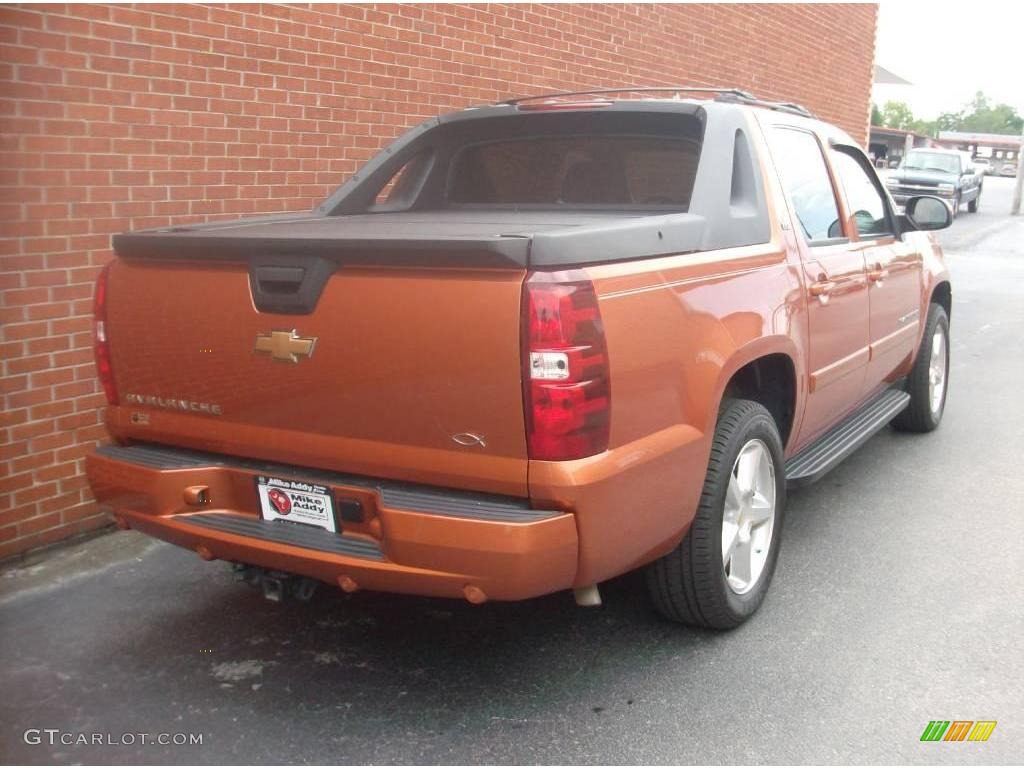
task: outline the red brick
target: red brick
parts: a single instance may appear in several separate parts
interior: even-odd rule
[[[38,355],[30,357],[22,357],[15,359],[6,361],[6,372],[9,374],[27,373],[36,371],[45,370],[51,367],[51,359],[49,355]]]
[[[13,475],[4,478],[0,478],[0,493],[15,492],[32,486],[33,482],[32,474],[29,472]]]
[[[47,323],[43,322],[32,322],[30,323],[13,324],[6,326],[3,330],[5,339],[32,339],[42,337],[47,331]]]
[[[75,407],[74,402],[69,400],[61,400],[59,401],[49,402],[30,408],[29,412],[32,419],[35,420],[67,415],[75,411]]]
[[[52,528],[60,524],[62,515],[58,512],[52,512],[19,523],[18,530],[19,536],[26,536]]]
[[[29,419],[29,411],[22,409],[9,409],[0,412],[0,426],[4,428],[23,423]]]
[[[36,471],[35,476],[37,482],[48,482],[73,476],[77,474],[77,466],[73,463],[65,463],[61,464],[55,464]]]
[[[103,512],[95,502],[88,502],[83,504],[69,508],[62,509],[62,522],[66,524],[77,522],[84,525],[79,531],[86,530],[92,527],[99,527],[110,524],[110,516]]]
[[[73,507],[81,502],[81,495],[78,490],[73,492],[52,496],[36,504],[37,508],[37,514],[46,514],[52,512],[62,512],[67,509]]]
[[[68,383],[74,380],[74,373],[73,369],[67,368],[48,368],[48,369],[33,373],[30,377],[30,386],[34,388],[51,386]]]
[[[11,430],[12,437],[16,440],[25,440],[51,434],[57,431],[54,419],[43,419],[45,420],[34,421],[15,426]]]
[[[105,404],[91,365],[91,297],[97,271],[111,258],[110,235],[121,231],[258,213],[307,210],[401,130],[432,115],[511,94],[581,86],[674,81],[735,83],[764,97],[801,101],[860,140],[866,135],[877,7],[872,5],[436,5],[244,6],[75,4],[0,7],[0,350],[3,354],[5,406],[0,482],[38,482],[51,496],[15,507],[24,518],[0,520],[0,557],[106,523],[78,476],[83,457],[105,433],[98,420]],[[0,486],[0,504],[33,491]]]
[[[38,505],[32,503],[0,511],[0,525],[5,527],[32,518],[39,513]]]

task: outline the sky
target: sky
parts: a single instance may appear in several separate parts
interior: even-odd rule
[[[934,119],[939,113],[958,111],[981,89],[993,103],[1008,103],[1024,115],[1024,0],[931,0],[880,0],[875,63],[912,82],[909,86],[876,86],[874,97],[879,106],[887,100],[905,101],[918,119]]]

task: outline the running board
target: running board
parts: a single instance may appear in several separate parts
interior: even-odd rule
[[[787,488],[797,488],[815,482],[864,444],[868,439],[883,428],[899,413],[909,405],[910,396],[902,390],[888,389],[878,395],[794,456],[786,464]]]

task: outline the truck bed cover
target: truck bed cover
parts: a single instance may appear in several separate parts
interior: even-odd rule
[[[323,257],[346,264],[440,267],[447,266],[523,268],[529,266],[561,267],[692,251],[699,247],[704,219],[694,214],[608,211],[443,210],[327,216],[316,213],[254,218],[134,232],[114,236],[113,246],[123,259],[243,261],[259,256],[290,257]]]

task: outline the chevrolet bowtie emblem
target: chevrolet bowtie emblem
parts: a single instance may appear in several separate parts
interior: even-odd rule
[[[295,329],[288,331],[273,331],[268,334],[257,334],[253,352],[270,355],[272,359],[285,362],[297,363],[300,357],[311,357],[318,337],[299,337]]]

